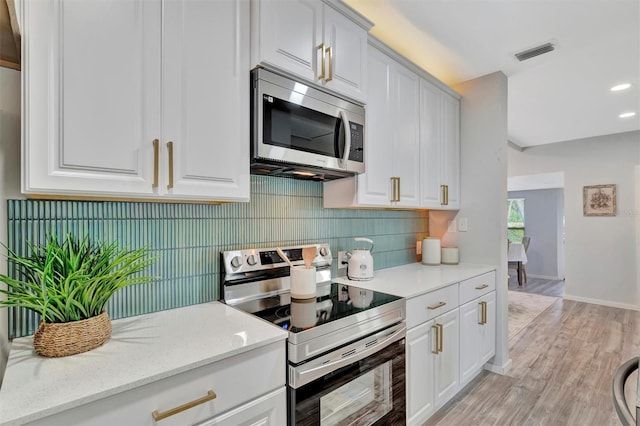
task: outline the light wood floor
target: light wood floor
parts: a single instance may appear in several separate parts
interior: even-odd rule
[[[430,419],[424,426],[445,425],[467,426],[476,425],[575,425],[585,426],[620,425],[612,401],[612,379],[615,369],[625,361],[640,354],[640,312],[607,307],[560,299],[510,341],[510,354],[513,364],[506,376],[484,372]],[[629,395],[635,395],[635,384],[628,386]]]
[[[563,297],[564,293],[564,281],[542,279],[529,277],[523,286],[518,286],[516,273],[510,271],[509,279],[508,283],[510,291],[520,291],[522,292],[539,294],[548,296]]]

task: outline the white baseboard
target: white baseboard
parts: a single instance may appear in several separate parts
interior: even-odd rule
[[[566,294],[563,297],[563,299],[587,303],[600,305],[636,311],[640,311],[640,306],[636,305],[614,302],[603,300],[587,298]]]
[[[498,365],[490,363],[486,363],[484,367],[487,370],[494,373],[501,375],[506,375],[510,369],[512,365],[512,361],[510,358],[502,365]]]
[[[562,279],[557,276],[550,276],[533,274],[527,273],[527,277],[543,279],[554,280],[560,280]]]

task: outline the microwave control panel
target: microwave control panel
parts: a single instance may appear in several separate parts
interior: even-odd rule
[[[351,142],[351,146],[349,156],[349,160],[353,161],[364,162],[364,153],[363,146],[364,134],[363,127],[361,124],[350,122]]]

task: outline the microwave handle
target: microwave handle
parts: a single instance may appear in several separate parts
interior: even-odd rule
[[[345,148],[342,160],[341,161],[341,167],[346,169],[351,147],[351,137],[350,124],[347,115],[346,111],[340,109],[339,115],[342,120],[342,125],[344,126],[345,136]]]

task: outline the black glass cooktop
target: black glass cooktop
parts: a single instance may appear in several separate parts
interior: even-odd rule
[[[296,333],[355,314],[401,299],[400,297],[361,288],[354,286],[335,283],[331,283],[330,292],[322,292],[328,294],[315,298],[303,300],[291,299],[290,303],[283,303],[277,306],[262,310],[262,311],[252,313],[291,332]]]

